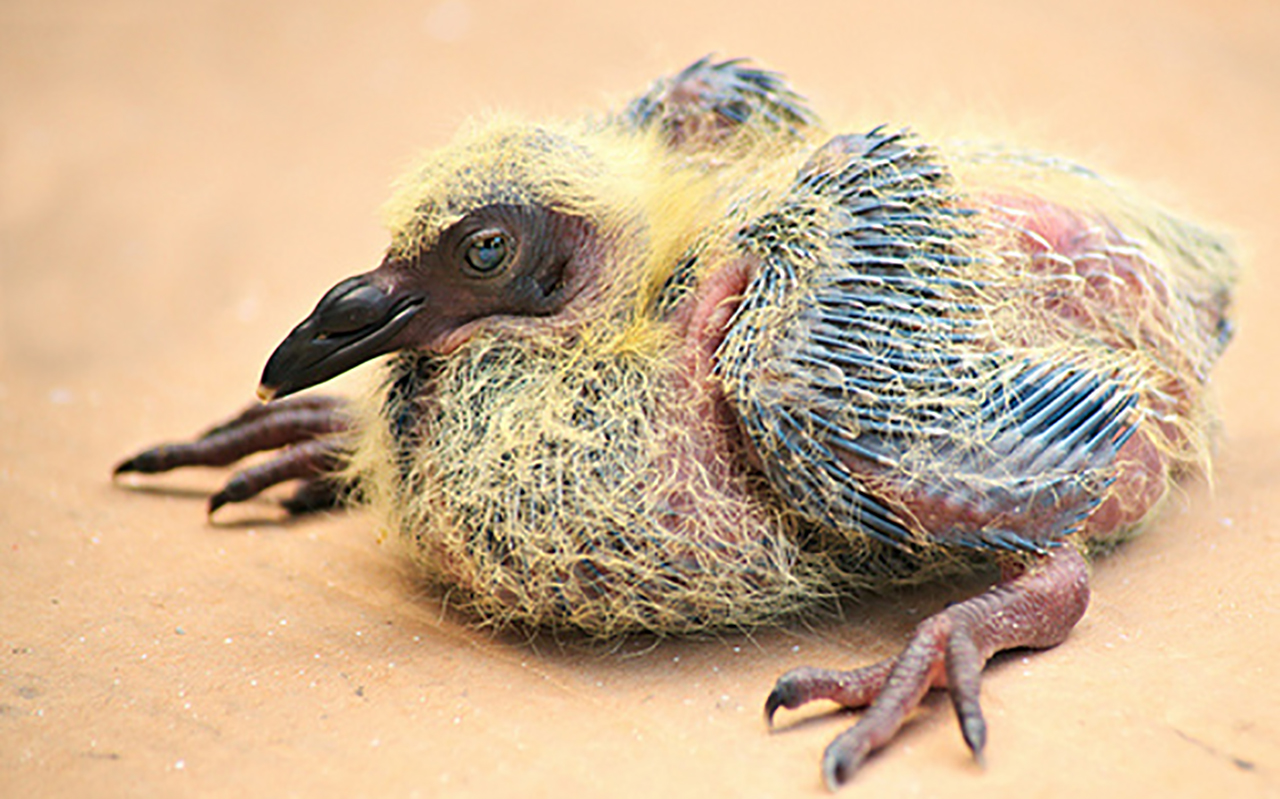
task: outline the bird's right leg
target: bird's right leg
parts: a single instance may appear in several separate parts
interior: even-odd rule
[[[208,507],[211,514],[224,504],[248,500],[273,485],[295,479],[303,481],[292,497],[282,503],[294,515],[333,507],[339,503],[347,487],[334,474],[343,464],[351,422],[344,399],[328,396],[294,398],[250,407],[233,418],[210,429],[193,441],[163,444],[144,451],[118,464],[113,473],[159,473],[186,466],[227,466],[255,453],[284,448],[274,457],[236,472],[218,493],[212,496]]]
[[[1061,642],[1084,614],[1089,598],[1089,568],[1083,556],[1069,544],[1037,559],[1020,571],[1021,565],[1012,563],[1004,579],[987,592],[947,608],[920,623],[907,646],[898,656],[850,672],[802,667],[781,676],[767,700],[764,714],[770,723],[778,708],[794,709],[813,700],[828,699],[850,708],[868,707],[858,723],[831,742],[821,764],[825,781],[832,790],[848,780],[872,751],[886,745],[931,688],[945,688],[950,694],[965,742],[979,760],[985,743],[986,727],[979,702],[981,672],[988,659],[998,651],[1013,648],[1048,648]]]

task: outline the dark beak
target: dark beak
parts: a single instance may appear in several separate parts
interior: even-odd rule
[[[371,282],[369,273],[344,280],[327,292],[310,315],[292,331],[273,353],[266,364],[258,391],[259,397],[264,401],[282,397],[328,380],[372,358],[398,348],[397,334],[410,322],[422,306],[425,297],[414,293],[388,293]]]

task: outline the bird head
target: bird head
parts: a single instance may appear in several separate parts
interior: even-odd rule
[[[452,145],[429,155],[401,179],[383,212],[393,238],[380,267],[337,283],[277,348],[265,367],[258,395],[267,401],[318,384],[378,355],[411,347],[447,355],[492,320],[538,320],[565,314],[579,297],[604,280],[617,252],[644,249],[624,240],[644,214],[638,210],[636,180],[650,171],[639,168],[646,160],[642,143],[596,131],[495,121],[464,132]]]

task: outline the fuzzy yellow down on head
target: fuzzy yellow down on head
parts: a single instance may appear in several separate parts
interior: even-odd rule
[[[430,247],[443,230],[477,208],[494,204],[535,205],[588,219],[615,241],[614,250],[625,263],[623,273],[614,276],[637,289],[636,303],[651,301],[673,269],[700,239],[716,239],[712,234],[745,221],[749,212],[774,194],[769,186],[784,187],[796,168],[799,151],[794,142],[778,142],[761,138],[750,147],[739,146],[732,163],[709,164],[670,151],[657,132],[629,133],[588,120],[532,123],[507,115],[491,115],[468,123],[449,145],[424,155],[394,183],[392,195],[382,208],[383,223],[392,234],[392,253],[404,257]]]
[[[430,246],[442,230],[474,209],[493,204],[538,205],[589,218],[610,217],[624,212],[634,202],[628,199],[629,166],[641,164],[643,156],[628,158],[619,141],[603,132],[590,132],[583,123],[527,122],[512,117],[496,115],[468,123],[448,146],[426,154],[394,184],[393,193],[383,209],[384,223],[393,235],[393,248],[404,253]],[[627,142],[632,149],[641,142]]]

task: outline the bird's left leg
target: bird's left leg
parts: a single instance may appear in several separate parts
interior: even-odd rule
[[[1048,648],[1061,642],[1084,614],[1089,598],[1088,567],[1082,555],[1068,544],[1005,577],[996,586],[976,597],[951,606],[919,623],[907,647],[896,657],[850,672],[799,667],[780,678],[766,701],[765,714],[770,723],[778,707],[793,709],[816,699],[827,699],[851,708],[870,706],[857,724],[836,738],[825,751],[822,768],[826,783],[832,790],[849,779],[870,752],[888,743],[930,688],[948,688],[967,745],[980,760],[985,740],[985,724],[979,704],[980,673],[987,660],[998,651],[1019,647]]]
[[[351,421],[345,410],[345,401],[330,395],[294,398],[250,407],[235,417],[208,430],[193,441],[158,445],[121,462],[114,470],[115,475],[130,472],[152,474],[188,466],[226,466],[255,453],[284,448],[269,460],[240,470],[210,499],[209,514],[228,503],[245,501],[274,485],[294,479],[303,481],[294,495],[282,503],[291,514],[300,514],[332,507],[340,501],[345,489],[341,481],[332,475],[342,466]]]

